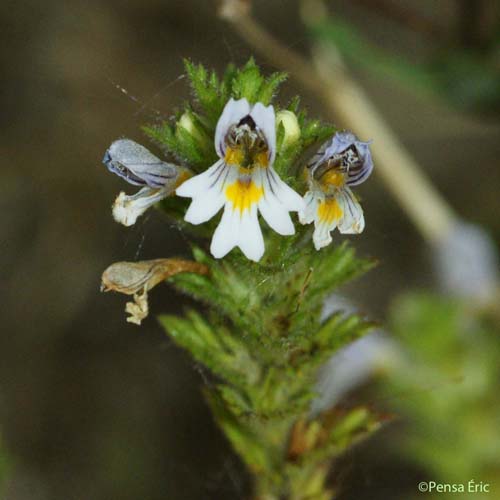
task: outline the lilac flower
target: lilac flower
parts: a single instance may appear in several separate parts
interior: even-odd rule
[[[305,208],[298,214],[301,224],[308,224],[314,221],[315,227],[313,241],[317,251],[332,241],[331,232],[336,228],[343,234],[357,234],[362,232],[365,225],[363,211],[359,203],[350,188],[365,181],[374,169],[368,142],[359,141],[354,134],[347,132],[335,133],[333,138],[322,146],[308,166],[308,175],[309,189],[304,196]]]

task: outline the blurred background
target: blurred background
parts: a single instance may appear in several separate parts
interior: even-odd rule
[[[0,171],[1,241],[0,430],[2,498],[10,500],[213,499],[248,498],[249,484],[241,465],[213,423],[200,392],[207,376],[165,337],[153,314],[181,310],[186,300],[160,285],[151,296],[152,314],[140,329],[125,322],[125,297],[99,293],[100,275],[111,262],[188,254],[185,240],[158,212],[150,211],[131,229],[114,223],[110,207],[119,190],[128,189],[118,177],[110,175],[100,161],[110,142],[122,136],[146,143],[140,126],[168,116],[189,97],[181,60],[186,57],[222,72],[228,62],[245,63],[253,52],[216,15],[215,2],[207,0],[27,1],[0,4],[0,66],[2,70],[0,132],[2,167]],[[500,6],[496,0],[388,1],[332,0],[327,3],[342,25],[331,24],[325,36],[334,37],[356,78],[443,195],[463,218],[487,228],[498,246],[500,239],[499,195],[500,179],[500,50],[498,43]],[[359,308],[378,321],[385,322],[394,296],[411,289],[435,286],[429,249],[376,176],[360,188],[367,221],[367,230],[353,241],[360,254],[380,260],[377,268],[344,291]],[[359,447],[339,465],[338,482],[344,485],[341,499],[403,499],[422,475],[422,467],[394,455],[380,459],[380,448],[395,438],[393,430],[386,430],[373,441]],[[255,16],[288,46],[306,54],[313,34],[304,29],[295,0],[255,0]],[[291,80],[282,90],[282,103],[298,93],[312,116],[324,117],[322,104]],[[376,389],[363,395],[376,405]],[[257,56],[257,62],[270,72],[275,69]]]

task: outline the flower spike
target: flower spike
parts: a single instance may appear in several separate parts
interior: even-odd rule
[[[342,234],[359,234],[364,230],[365,224],[363,211],[358,201],[350,188],[365,181],[373,170],[373,163],[369,147],[370,142],[363,142],[358,140],[355,135],[349,132],[341,132],[335,134],[333,138],[322,146],[314,157],[313,162],[307,165],[309,188],[304,197],[305,207],[299,214],[301,224],[308,224],[314,222],[315,226],[313,241],[317,251],[332,242],[331,233],[336,227]]]
[[[176,191],[177,196],[192,198],[192,202],[185,216],[185,220],[193,224],[200,224],[209,220],[224,206],[223,216],[213,236],[211,247],[212,256],[222,258],[235,247],[239,247],[247,258],[258,262],[264,253],[264,242],[258,219],[258,211],[271,228],[282,235],[292,235],[296,231],[288,212],[301,210],[303,206],[302,198],[286,184],[280,178],[273,168],[276,152],[276,128],[274,108],[260,103],[251,106],[246,99],[235,100],[231,99],[226,105],[217,124],[215,138],[215,149],[220,159],[206,171],[184,182]]]

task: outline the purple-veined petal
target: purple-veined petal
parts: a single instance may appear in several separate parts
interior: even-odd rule
[[[346,184],[349,186],[353,186],[358,185],[364,182],[370,175],[373,169],[373,162],[371,154],[369,147],[370,142],[362,142],[358,141],[356,144],[356,147],[361,158],[362,162],[360,168],[351,168],[348,173]]]
[[[269,165],[273,165],[276,154],[276,122],[274,108],[272,105],[266,107],[262,103],[258,102],[253,107],[250,114],[256,125],[263,133],[269,149]]]
[[[269,176],[269,169],[259,169],[264,193],[258,204],[261,215],[270,227],[279,234],[284,235],[292,235],[295,233],[295,229],[287,208],[280,200],[277,195],[277,191],[272,186],[271,180]]]
[[[158,158],[143,146],[129,139],[122,139],[114,141],[104,155],[103,162],[110,172],[114,173],[133,185],[144,186],[148,186],[152,188],[160,188],[170,181],[177,177],[179,171],[177,166],[163,161]]]
[[[268,167],[264,173],[263,173],[269,181],[270,188],[282,205],[289,211],[298,212],[302,210],[304,206],[303,198],[283,181],[272,167]]]
[[[250,105],[245,98],[237,100],[231,98],[225,106],[216,126],[215,141],[215,149],[220,158],[224,158],[226,150],[225,139],[231,125],[236,124],[243,118],[250,113]]]
[[[221,159],[202,173],[188,179],[181,184],[176,190],[177,196],[184,197],[192,197],[201,196],[212,187],[219,184],[221,181],[227,174],[227,167],[223,161]]]
[[[331,139],[322,145],[308,166],[313,170],[318,166],[326,162],[329,158],[343,153],[352,146],[356,148],[360,160],[360,164],[351,166],[349,169],[346,180],[346,184],[352,186],[360,184],[366,180],[373,170],[373,161],[369,147],[371,141],[365,142],[359,141],[353,133],[349,132],[337,132]]]
[[[177,190],[178,196],[192,197],[193,200],[185,215],[185,220],[195,225],[205,222],[212,218],[223,206],[226,201],[225,192],[226,186],[234,181],[238,176],[238,172],[236,168],[227,165],[221,160],[206,171],[184,182]]]
[[[318,193],[311,191],[307,191],[304,197],[304,207],[299,213],[299,219],[300,223],[304,225],[312,223],[315,219],[317,211],[317,207],[322,195]]]
[[[337,198],[339,204],[342,209],[343,213],[342,217],[339,222],[338,227],[340,233],[347,234],[359,234],[364,230],[365,224],[363,211],[361,206],[352,192],[348,187],[345,187],[339,191]]]

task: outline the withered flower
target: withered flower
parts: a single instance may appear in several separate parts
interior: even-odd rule
[[[191,175],[189,170],[180,166],[162,161],[143,146],[129,139],[121,139],[113,142],[105,154],[103,161],[109,171],[124,179],[130,184],[143,187],[136,193],[131,196],[121,192],[114,202],[113,209],[113,215],[116,221],[126,226],[134,225],[137,219],[141,215],[150,207],[167,196],[172,195],[178,186]]]
[[[206,265],[195,262],[176,258],[168,259],[164,258],[137,262],[117,262],[108,267],[102,275],[101,292],[113,291],[133,296],[134,301],[126,303],[126,312],[130,315],[126,321],[139,325],[149,314],[147,297],[148,291],[161,282],[177,274],[187,272],[204,275],[209,273]]]

